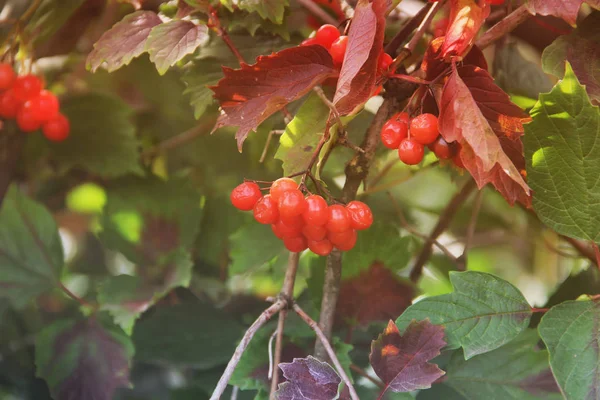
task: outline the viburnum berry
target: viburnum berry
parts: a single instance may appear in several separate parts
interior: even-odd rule
[[[391,117],[383,126],[380,135],[381,140],[385,147],[392,149],[397,149],[402,141],[408,136],[408,128],[409,118],[408,114],[404,112],[400,112]]]
[[[503,4],[505,0],[486,0],[487,3],[493,5],[501,5]]]
[[[244,211],[248,211],[252,210],[255,205],[262,196],[259,186],[253,182],[244,182],[232,190],[230,197],[231,201],[234,206],[239,209]]]
[[[282,223],[289,227],[293,228],[302,229],[305,225],[305,223],[301,215],[290,216],[286,215],[281,215],[281,212],[279,218],[280,219]]]
[[[318,241],[324,239],[327,235],[327,230],[325,226],[307,225],[305,225],[302,229],[302,234],[309,240]]]
[[[23,132],[32,132],[37,130],[42,126],[42,122],[38,120],[36,116],[29,108],[21,107],[17,113],[16,117],[16,121],[19,128]]]
[[[330,232],[341,232],[349,230],[351,227],[351,219],[348,211],[343,205],[336,204],[329,206],[329,219],[327,225],[327,230]]]
[[[307,209],[307,204],[303,194],[299,189],[285,191],[280,197],[278,203],[279,212],[281,217],[290,218],[302,215]]]
[[[439,135],[438,124],[438,119],[434,114],[424,113],[412,119],[410,123],[410,134],[412,139],[423,145],[427,145],[433,143]]]
[[[291,252],[300,252],[306,250],[308,246],[307,240],[302,236],[293,236],[289,237],[283,237],[284,246]]]
[[[328,205],[324,198],[318,195],[311,195],[306,197],[307,207],[302,216],[306,224],[317,226],[322,226],[326,224],[329,218]]]
[[[284,177],[285,178],[280,178],[274,181],[270,188],[270,194],[272,198],[275,202],[279,202],[281,195],[285,192],[290,190],[294,190],[298,188],[298,184],[294,180],[290,178]]]
[[[329,24],[325,24],[320,27],[317,31],[315,37],[317,44],[319,44],[329,50],[332,45],[340,36],[339,30],[334,26]]]
[[[11,88],[0,94],[0,116],[7,119],[11,119],[15,118],[22,104],[14,95],[14,92]]]
[[[344,59],[347,47],[348,40],[348,36],[341,36],[334,41],[329,49],[329,52],[335,65],[339,67],[343,64]]]
[[[398,150],[398,154],[401,161],[408,165],[414,165],[418,164],[422,161],[424,154],[424,149],[423,145],[419,143],[412,139],[407,138],[402,141],[399,146]]]
[[[373,221],[373,215],[369,206],[364,203],[360,201],[352,201],[347,204],[346,208],[350,214],[352,228],[359,230],[364,230],[368,228],[372,225]]]
[[[329,240],[337,249],[344,251],[348,251],[352,249],[355,245],[357,240],[357,232],[353,229],[340,232],[331,232],[327,235]]]
[[[454,154],[454,146],[448,143],[440,136],[433,143],[428,146],[431,151],[436,155],[438,159],[451,159]]]
[[[308,38],[302,41],[300,45],[303,46],[313,45],[317,45],[319,44],[316,38],[314,37],[310,38]]]
[[[13,85],[14,95],[18,100],[23,102],[28,100],[38,95],[43,87],[42,81],[38,77],[34,75],[29,74],[16,77]]]
[[[384,52],[382,52],[379,57],[378,60],[378,69],[380,72],[383,71],[387,71],[391,64],[392,64],[393,60],[392,56]]]
[[[58,115],[59,111],[59,102],[56,96],[52,93],[46,90],[42,90],[38,95],[32,98],[26,102],[24,106],[29,108],[34,114],[39,121],[45,122],[50,120],[54,118]]]
[[[273,224],[277,222],[279,218],[279,213],[277,203],[273,200],[271,196],[267,194],[259,199],[256,203],[253,209],[253,214],[256,221],[262,224]]]
[[[4,90],[9,89],[12,85],[14,81],[16,76],[14,71],[11,65],[7,63],[0,63],[0,90]]]
[[[56,117],[44,123],[42,127],[42,132],[46,138],[52,141],[62,141],[66,139],[70,133],[70,123],[68,119],[63,115],[59,113]]]
[[[312,240],[308,240],[308,248],[314,253],[320,256],[326,256],[330,254],[333,249],[333,244],[327,239],[323,239],[318,241]]]
[[[461,168],[459,169],[464,169],[465,167],[461,157],[460,151],[459,151],[453,156],[452,160],[456,167]]]
[[[271,226],[274,233],[278,238],[282,239],[286,237],[290,237],[297,236],[301,235],[302,231],[302,227],[292,227],[288,226],[280,220]]]

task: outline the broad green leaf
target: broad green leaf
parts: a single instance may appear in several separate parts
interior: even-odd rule
[[[252,272],[268,263],[272,262],[282,257],[286,260],[289,253],[283,245],[283,242],[274,235],[269,225],[262,225],[254,221],[246,225],[230,236],[230,251],[229,255],[232,260],[229,270],[231,274],[240,274]]]
[[[553,307],[544,315],[538,328],[541,337],[547,347],[550,357],[550,363],[553,373],[567,400],[584,400],[598,398],[600,386],[600,357],[598,347],[598,343],[600,339],[600,307],[597,300],[589,301],[568,301]]]
[[[264,19],[268,19],[274,23],[279,24],[283,22],[285,7],[289,4],[287,0],[239,0],[236,5],[241,9],[250,12],[256,12]]]
[[[187,85],[184,94],[190,94],[190,102],[194,109],[194,117],[197,119],[203,115],[207,108],[214,103],[213,92],[207,87],[215,85],[223,76],[222,70],[218,60],[211,58],[196,60],[188,67],[182,77],[183,82]]]
[[[111,400],[116,388],[129,386],[129,366],[134,350],[129,338],[103,315],[97,315],[84,320],[59,320],[37,334],[35,351],[36,374],[47,382],[55,400],[83,399]]]
[[[528,182],[533,190],[533,206],[540,220],[560,234],[585,240],[600,241],[600,186],[598,178],[600,174],[600,148],[598,139],[600,135],[600,112],[598,107],[592,105],[584,88],[580,84],[571,67],[567,64],[565,76],[549,93],[541,94],[536,105],[531,111],[532,121],[524,126],[526,134],[523,138],[527,167]]]
[[[528,330],[510,343],[497,350],[465,360],[460,351],[454,352],[449,363],[445,367],[447,373],[442,384],[435,385],[430,389],[419,393],[416,400],[478,400],[482,399],[493,400],[558,400],[562,397],[549,369],[547,351],[537,349],[539,338],[535,330]]]
[[[261,370],[264,366],[268,371],[268,351],[266,354],[264,349],[268,349],[268,345],[269,339],[272,333],[267,327],[263,327],[253,338],[240,360],[230,380],[230,385],[238,386],[242,390],[255,390],[268,389],[268,384],[267,375],[261,372],[266,372]]]
[[[82,167],[93,173],[106,177],[114,177],[130,173],[142,174],[138,161],[138,144],[131,118],[132,111],[128,105],[120,99],[112,96],[97,93],[95,94],[86,94],[67,98],[61,106],[63,113],[69,118],[71,126],[70,136],[63,142],[50,144],[50,151],[63,170],[73,167]]]
[[[307,98],[296,114],[293,119],[287,126],[284,133],[280,138],[280,145],[275,155],[275,158],[283,161],[283,175],[290,175],[306,169],[311,158],[320,139],[324,132],[326,121],[330,111],[326,104],[320,99],[316,93],[311,93]]]
[[[42,206],[18,192],[18,188],[14,186],[9,189],[0,210],[0,297],[7,297],[15,307],[22,308],[33,298],[57,286],[63,265],[63,250],[56,224],[51,214]]]
[[[223,311],[201,302],[191,302],[168,307],[160,307],[151,314],[141,320],[135,325],[132,338],[136,348],[136,360],[143,362],[153,362],[170,363],[178,365],[189,365],[203,369],[207,369],[227,363],[236,346],[237,341],[243,333],[243,328]]]
[[[158,72],[162,75],[173,65],[187,55],[192,53],[200,46],[208,42],[208,29],[206,25],[198,25],[193,22],[185,20],[173,20],[156,26],[151,30],[145,45],[150,57],[150,60],[155,63]]]
[[[90,53],[87,58],[86,67],[94,73],[99,67],[104,66],[110,73],[125,65],[129,64],[131,60],[140,55],[146,51],[146,42],[151,31],[155,26],[162,23],[161,19],[152,11],[140,10],[127,15],[110,29],[106,31],[94,45],[94,49]]]
[[[462,347],[466,359],[491,351],[509,342],[519,335],[528,325],[532,313],[529,305],[519,290],[509,283],[490,274],[485,273],[468,271],[469,272],[450,272],[450,279],[454,289],[454,293],[426,298],[412,305],[397,319],[396,323],[401,330],[406,328],[413,319],[420,320],[429,318],[433,324],[445,325],[445,339],[450,349]]]
[[[53,0],[43,0],[41,4],[26,25],[26,30],[28,34],[33,34],[32,37],[35,43],[40,43],[50,38],[54,33],[59,30],[85,0],[63,0],[59,1]]]
[[[351,250],[343,254],[343,277],[347,278],[358,275],[362,271],[369,269],[374,262],[380,262],[393,271],[397,271],[406,267],[412,255],[409,250],[411,242],[411,237],[401,237],[398,229],[393,225],[381,222],[376,222],[369,229],[358,232],[358,239],[355,247]],[[381,238],[387,238],[382,241]]]
[[[248,13],[240,11],[235,11],[232,13],[224,14],[220,19],[222,24],[227,26],[227,32],[234,32],[240,29],[247,31],[253,38],[259,30],[265,33],[276,35],[278,35],[286,41],[290,41],[290,32],[291,28],[288,22],[284,20],[281,24],[274,23],[269,20],[265,20],[255,13]]]

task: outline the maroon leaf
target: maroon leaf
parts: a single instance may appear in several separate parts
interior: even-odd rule
[[[385,26],[385,14],[388,3],[384,0],[374,0],[370,2],[366,0],[360,0],[357,4],[348,35],[348,45],[334,97],[334,103],[338,111],[344,115],[352,113],[356,107],[367,101],[370,97],[376,82],[378,58],[382,50]]]
[[[374,321],[385,321],[397,318],[411,303],[415,293],[414,286],[409,282],[401,279],[381,263],[374,263],[369,269],[362,272],[359,276],[343,281],[341,288],[336,312],[337,324],[348,323],[354,323],[365,326]]]
[[[382,394],[389,389],[395,392],[407,392],[420,389],[430,388],[432,383],[445,374],[437,365],[427,362],[439,355],[441,350],[446,344],[444,340],[444,327],[431,324],[428,320],[418,322],[413,320],[402,336],[394,322],[390,320],[387,327],[377,340],[373,341],[371,347],[370,362],[375,372],[385,384]]]
[[[519,387],[534,395],[538,396],[542,396],[546,393],[560,393],[560,390],[555,378],[554,377],[551,370],[549,368],[539,373],[531,376],[530,376],[520,382]]]
[[[223,67],[224,78],[220,80],[216,86],[211,87],[221,105],[223,113],[218,119],[215,130],[223,126],[239,126],[236,136],[239,151],[249,132],[256,129],[260,123],[290,102],[302,97],[315,86],[326,79],[336,74],[331,57],[326,49],[316,45],[289,48],[268,56],[258,57],[254,65],[242,64],[241,68],[236,70],[227,67]]]
[[[279,366],[288,382],[280,384],[275,396],[279,400],[299,400],[303,399],[326,400],[332,400],[338,397],[338,389],[341,379],[329,364],[322,362],[311,356],[305,358],[297,358],[291,363],[281,363]]]
[[[468,51],[472,45],[477,34],[490,12],[489,4],[485,1],[479,1],[479,6],[475,0],[451,0],[451,10],[449,19],[449,23],[441,50],[443,59],[448,60],[452,58],[462,58]]]
[[[421,65],[425,80],[434,80],[441,74],[450,69],[450,64],[442,59],[441,52],[441,48],[444,42],[444,37],[440,37],[433,40],[430,44],[425,53],[423,61]],[[474,45],[462,61],[461,65],[472,65],[477,66],[483,69],[488,70],[487,62],[481,50]]]
[[[581,6],[584,0],[529,0],[526,4],[529,11],[533,14],[538,14],[546,16],[550,15],[561,18],[573,26],[575,26],[578,13]],[[600,7],[600,1],[596,0],[587,0],[586,2],[595,7]]]
[[[161,19],[153,11],[137,11],[126,16],[119,22],[115,24],[112,28],[105,32],[95,44],[87,59],[87,68],[94,72],[104,63],[106,63],[106,69],[110,72],[130,63],[132,59],[142,54],[145,50],[146,41],[153,27],[162,23]]]
[[[522,127],[516,116],[516,106],[510,105],[507,95],[494,85],[492,79],[487,72],[480,68],[471,66],[463,66],[461,71],[472,86],[468,87],[455,67],[444,87],[440,103],[440,132],[447,141],[458,141],[462,147],[461,158],[466,168],[474,178],[480,188],[491,182],[510,204],[521,200],[524,204],[529,205],[530,190],[515,162],[521,167],[522,151],[519,137],[522,133]],[[506,153],[511,154],[516,161],[512,160]]]

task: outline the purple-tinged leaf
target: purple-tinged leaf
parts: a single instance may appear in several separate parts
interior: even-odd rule
[[[126,16],[120,21],[102,35],[88,56],[86,65],[93,73],[106,62],[106,69],[110,72],[130,63],[132,59],[142,54],[145,50],[148,37],[152,29],[163,21],[152,11],[137,11]]]
[[[445,374],[437,365],[427,362],[439,355],[441,350],[446,344],[444,340],[444,327],[433,325],[427,320],[417,322],[413,320],[402,335],[393,321],[390,320],[387,327],[377,340],[372,341],[370,359],[373,369],[386,385],[384,391],[391,390],[395,392],[409,392],[414,390],[430,388],[433,382]]]
[[[575,26],[578,13],[581,6],[584,0],[528,0],[526,4],[529,11],[533,14],[537,14],[547,16],[549,15],[561,18],[571,25]],[[600,4],[597,0],[586,0],[585,2],[593,6],[598,7]]]
[[[151,31],[146,42],[146,49],[149,53],[150,59],[156,66],[158,72],[162,75],[173,65],[187,55],[192,53],[200,46],[208,42],[209,38],[207,25],[198,25],[190,21],[184,20],[173,20],[156,26]]]
[[[39,377],[45,379],[55,400],[89,399],[100,400],[111,400],[116,389],[129,386],[129,366],[133,351],[133,346],[129,338],[120,329],[113,325],[104,314],[84,320],[62,320],[54,323],[40,332],[36,339],[36,372]]]
[[[332,400],[338,397],[338,389],[341,379],[329,364],[322,362],[311,356],[305,358],[297,358],[291,363],[281,363],[279,366],[288,382],[280,384],[275,396],[279,400],[301,400],[305,399],[320,400]]]

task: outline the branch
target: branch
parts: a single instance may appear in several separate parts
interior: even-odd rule
[[[441,214],[437,223],[423,247],[410,273],[410,278],[412,282],[417,282],[421,276],[424,265],[429,259],[432,253],[432,246],[435,240],[446,230],[454,216],[460,207],[466,200],[470,194],[476,187],[475,180],[469,179],[459,192],[453,197]]]
[[[327,339],[331,338],[335,316],[335,312],[341,284],[342,256],[341,252],[336,249],[328,256],[326,266],[321,307],[319,324],[322,331]],[[325,360],[327,359],[327,353],[325,343],[318,339],[315,344],[315,357]]]
[[[330,15],[312,0],[298,0],[298,4],[299,3],[314,15],[319,18],[324,22],[336,26],[340,25],[338,21]]]
[[[209,26],[218,34],[234,55],[237,59],[240,65],[245,62],[244,58],[235,46],[227,32],[222,26],[216,10],[211,6],[209,6],[210,14]]]
[[[468,225],[465,239],[463,252],[457,260],[459,264],[459,270],[462,271],[466,270],[467,256],[469,250],[471,246],[472,240],[474,235],[480,209],[482,204],[483,196],[483,190],[478,190],[473,206],[471,218]]]
[[[525,5],[522,5],[504,18],[483,34],[474,44],[481,49],[483,49],[515,29],[519,25],[528,19],[531,15]]]
[[[287,307],[288,303],[285,299],[278,299],[277,301],[264,311],[248,329],[236,349],[223,374],[218,382],[216,387],[211,395],[210,400],[219,400],[225,390],[232,375],[243,354],[256,332],[279,311]]]
[[[432,3],[428,3],[412,18],[405,24],[402,28],[386,46],[384,50],[387,53],[393,56],[395,55],[397,50],[401,45],[408,37],[419,25],[424,19],[433,5]]]
[[[346,385],[350,393],[351,400],[360,400],[349,378],[340,363],[328,339],[319,327],[317,323],[296,304],[294,304],[293,307],[294,311],[301,317],[316,334],[319,339],[323,344],[331,360],[336,368],[338,373]]]
[[[377,386],[382,389],[385,387],[385,384],[380,380],[368,374],[368,373],[358,366],[354,364],[350,364],[350,369],[355,372],[359,375],[367,379],[371,382]]]

